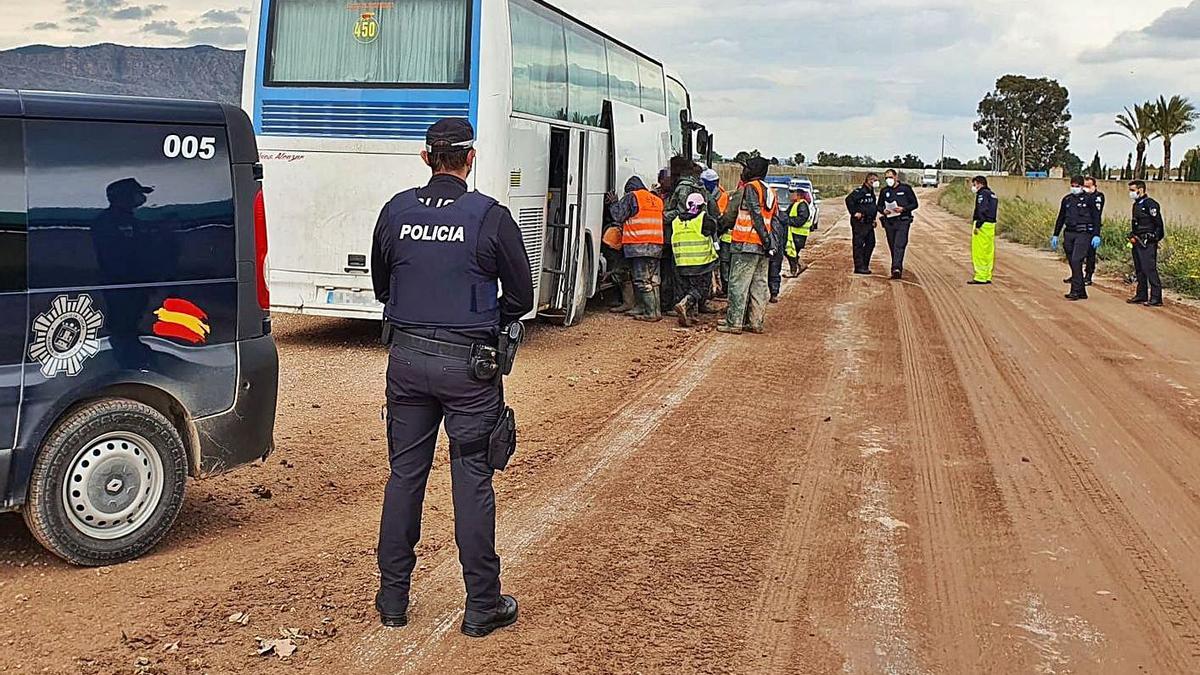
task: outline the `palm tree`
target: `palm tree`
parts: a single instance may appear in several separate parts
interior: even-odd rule
[[[1152,103],[1151,121],[1155,137],[1162,139],[1164,151],[1163,172],[1163,178],[1169,179],[1172,168],[1171,158],[1172,152],[1172,141],[1174,137],[1185,134],[1195,130],[1194,121],[1200,118],[1200,114],[1195,107],[1187,98],[1177,95],[1173,95],[1169,102],[1164,96],[1160,96],[1157,102]]]
[[[1133,170],[1134,178],[1145,179],[1145,152],[1148,144],[1154,137],[1156,130],[1153,121],[1154,102],[1147,102],[1143,104],[1135,104],[1132,111],[1126,106],[1123,113],[1117,115],[1114,122],[1122,130],[1105,132],[1099,137],[1114,136],[1120,136],[1136,143],[1137,158]]]

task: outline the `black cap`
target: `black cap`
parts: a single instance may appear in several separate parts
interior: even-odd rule
[[[428,128],[426,135],[426,151],[430,152],[439,151],[464,150],[473,147],[475,136],[473,127],[468,120],[461,118],[443,118]]]

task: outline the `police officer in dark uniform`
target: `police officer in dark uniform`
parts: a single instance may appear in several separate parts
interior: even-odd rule
[[[919,203],[912,187],[900,181],[897,172],[893,169],[888,169],[885,173],[885,185],[879,196],[878,209],[887,238],[891,254],[891,279],[901,279],[903,275],[903,266],[914,212],[919,208]]]
[[[1057,250],[1060,235],[1065,231],[1064,246],[1072,271],[1070,292],[1064,296],[1069,300],[1074,301],[1087,299],[1087,295],[1084,274],[1084,266],[1088,248],[1099,248],[1100,211],[1096,209],[1094,196],[1083,191],[1083,179],[1080,175],[1071,178],[1071,192],[1062,199],[1051,242],[1051,248]]]
[[[1086,175],[1083,179],[1083,192],[1093,200],[1095,208],[1099,211],[1101,226],[1103,221],[1103,215],[1106,199],[1104,194],[1098,190],[1097,179]],[[1084,262],[1084,286],[1093,286],[1093,279],[1097,264],[1098,248],[1089,247]],[[1071,281],[1071,277],[1064,278],[1062,282],[1068,285]],[[1101,236],[1099,227],[1096,232],[1096,236]]]
[[[862,275],[871,274],[870,264],[876,242],[875,235],[875,222],[877,213],[876,190],[880,187],[879,176],[874,173],[868,173],[862,185],[847,196],[845,202],[850,218],[853,251],[854,273]]]
[[[1137,281],[1137,289],[1135,295],[1127,301],[1132,304],[1143,303],[1149,307],[1161,307],[1163,303],[1161,282],[1157,266],[1159,244],[1165,237],[1165,227],[1161,208],[1157,201],[1147,195],[1145,181],[1136,180],[1129,183],[1130,196],[1133,201],[1131,227],[1128,238],[1132,246],[1134,269]]]
[[[384,306],[384,337],[390,351],[387,378],[387,425],[391,473],[385,492],[378,550],[381,586],[375,601],[384,626],[406,626],[410,583],[420,531],[422,505],[440,425],[444,419],[450,446],[455,535],[467,591],[466,610],[461,629],[467,636],[482,637],[517,620],[517,602],[500,590],[500,561],[495,550],[495,502],[492,480],[494,468],[502,468],[515,443],[515,423],[504,403],[500,377],[487,361],[512,325],[533,308],[533,281],[521,234],[508,209],[491,198],[469,190],[466,181],[475,160],[473,127],[465,119],[441,119],[428,129],[422,157],[434,175],[426,186],[399,193],[382,209],[374,234],[371,268],[375,295]],[[496,466],[497,432],[506,421],[514,427],[500,466]]]

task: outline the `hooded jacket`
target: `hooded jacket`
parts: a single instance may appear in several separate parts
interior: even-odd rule
[[[643,181],[638,176],[633,176],[626,183],[624,189],[625,193],[623,197],[609,207],[609,215],[613,223],[622,225],[628,220],[638,214],[638,203],[634,192],[647,189]],[[622,250],[625,257],[658,257],[662,254],[663,246],[655,244],[640,244],[632,245],[626,244]]]

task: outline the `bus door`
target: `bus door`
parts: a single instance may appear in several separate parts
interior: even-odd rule
[[[576,291],[586,291],[582,258],[584,213],[587,181],[585,175],[587,142],[586,131],[572,128],[552,128],[550,140],[548,194],[549,205],[543,268],[543,285],[542,298],[548,306],[544,314],[549,318],[565,325],[571,325],[577,322],[582,313],[587,294]]]

